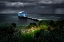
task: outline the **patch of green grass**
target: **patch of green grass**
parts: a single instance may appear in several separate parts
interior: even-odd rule
[[[25,32],[27,33],[22,33],[22,38],[23,42],[32,42],[33,41],[33,37],[32,33],[29,33]]]
[[[33,32],[34,34],[35,36],[35,34],[40,32],[40,29],[38,29]]]
[[[40,28],[43,29],[48,29],[49,26],[45,25],[40,25]]]
[[[19,25],[21,26],[16,26],[16,30],[19,30],[26,29],[27,26],[25,26]]]
[[[28,31],[24,32],[26,31],[22,32],[22,36],[23,42],[33,42],[34,36],[35,34],[41,32],[39,31],[41,30],[36,28],[36,30],[32,30]]]

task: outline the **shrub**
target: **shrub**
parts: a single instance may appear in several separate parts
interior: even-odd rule
[[[37,27],[39,26],[35,23],[31,23],[26,27],[29,28],[33,27]]]
[[[43,30],[48,29],[49,26],[45,25],[40,25],[40,28]]]
[[[38,22],[39,27],[41,25],[49,25],[50,21],[48,20],[42,20]]]
[[[54,21],[50,20],[50,24],[49,22],[50,26],[54,25]]]
[[[51,31],[45,30],[47,31],[42,31],[34,35],[37,35],[33,37],[37,39],[33,39],[36,41],[34,42],[64,42],[64,38],[63,37],[64,33],[63,33],[59,31],[53,30],[55,31]]]
[[[19,32],[19,30],[15,32],[15,29],[13,25],[8,23],[4,24],[0,24],[0,38],[1,36],[0,42],[22,42],[22,38],[21,34],[22,34],[20,30]],[[14,24],[14,23],[13,22],[13,24]]]
[[[25,34],[23,31],[22,33],[21,37],[22,35],[22,41],[25,42],[33,42],[33,33],[30,31],[26,32],[25,30]]]
[[[15,32],[13,25],[7,23],[5,24],[0,24],[0,32],[3,32],[4,30],[4,32],[9,34],[13,34],[14,30]]]
[[[14,23],[10,23],[15,27],[16,27],[16,24]]]

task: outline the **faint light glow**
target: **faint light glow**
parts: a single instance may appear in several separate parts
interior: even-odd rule
[[[39,28],[35,28],[33,27],[29,29],[22,30],[22,33],[28,33],[28,34],[32,33],[36,30],[39,30]]]
[[[25,11],[20,11],[22,12],[18,12],[21,13]]]
[[[22,11],[18,13],[18,16],[21,17],[26,17],[27,15],[28,14],[24,11]]]

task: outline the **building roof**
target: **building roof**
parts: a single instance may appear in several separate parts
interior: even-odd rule
[[[21,13],[26,11],[20,11],[22,12],[18,12]]]

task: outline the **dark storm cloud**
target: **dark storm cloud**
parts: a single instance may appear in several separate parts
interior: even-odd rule
[[[39,1],[37,0],[0,0],[1,1],[26,1],[24,2],[33,1]]]
[[[0,8],[4,7],[2,6],[7,7],[17,7],[17,8],[21,7],[25,7],[38,6],[44,4],[52,4],[64,2],[63,0],[53,0],[55,1],[51,0],[0,0]],[[10,1],[19,1],[17,2],[8,2]],[[25,2],[24,3],[24,1],[25,1]]]
[[[17,7],[17,8],[22,7],[26,7],[29,6],[27,7],[36,6],[36,3],[32,2],[33,3],[25,2],[10,2],[4,1],[6,2],[2,1],[0,3],[0,8],[10,7],[10,8],[13,7]],[[5,7],[3,7],[3,6],[4,6]]]
[[[29,3],[17,2],[9,2],[5,3],[5,6],[10,7],[23,7],[28,6],[37,5],[34,3]]]
[[[26,1],[26,2],[9,2],[6,0],[4,1],[4,0],[0,1],[1,4],[1,2],[4,3],[5,6],[7,7],[24,7],[24,6],[34,6],[34,5],[43,4],[44,3],[44,4],[51,4],[52,3],[53,4],[53,3],[60,3],[63,2],[63,0],[55,0],[53,1],[53,0],[17,0],[17,1]],[[32,1],[31,4],[30,1]],[[15,1],[16,1],[16,0]],[[28,2],[27,1],[28,1]]]
[[[32,13],[35,12],[36,9],[36,12],[38,12],[39,13],[40,10],[40,13],[42,13],[42,11],[43,9],[40,8],[44,8],[44,6],[38,6],[44,3],[44,4],[51,4],[51,3],[54,4],[54,3],[61,3],[61,2],[64,2],[63,0],[54,0],[54,1],[53,0],[0,0],[0,10],[1,8],[3,9],[5,7],[5,9],[8,8],[11,9],[11,7],[14,9],[14,8],[19,8],[20,7],[22,11],[22,9],[24,10],[23,8],[25,8],[25,11]],[[16,13],[16,12],[19,12],[20,10],[18,11],[17,10],[4,10],[4,11],[2,11],[0,13]],[[10,1],[16,1],[16,2],[10,2]],[[29,8],[33,7],[32,9],[29,9]],[[26,8],[26,7],[29,7],[29,8]],[[31,12],[30,10],[32,10]],[[39,11],[37,11],[38,9]],[[47,12],[49,12],[46,10]],[[5,6],[3,7],[3,6]],[[35,6],[35,8],[34,7]],[[13,7],[15,7],[13,8]],[[3,8],[2,7],[3,7]],[[29,9],[29,10],[28,9]],[[46,13],[46,12],[45,13]]]
[[[3,12],[3,14],[7,14],[8,12],[8,14],[13,13],[17,13],[22,10],[16,10],[6,9],[2,11],[0,11],[1,15]]]
[[[56,3],[64,2],[64,0],[0,0],[1,1],[16,1],[27,2],[58,2]]]
[[[5,8],[10,8],[8,7],[13,8],[14,7],[15,8],[24,7],[22,8],[29,7],[40,7],[41,9],[42,4],[51,4],[60,3],[64,1],[62,0],[53,0],[55,1],[51,0],[20,0],[22,1],[18,0],[17,1],[19,2],[9,2],[9,0],[8,1],[4,0],[6,1],[2,0],[3,1],[0,0],[0,8],[2,8],[2,9]],[[15,0],[13,0],[13,1],[14,1]],[[27,2],[24,2],[25,1]],[[4,6],[5,7],[3,7],[3,6]]]

